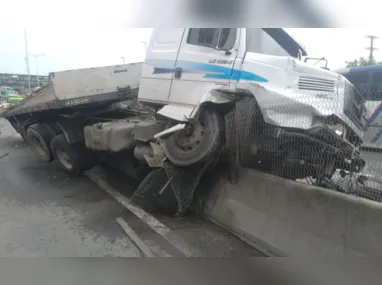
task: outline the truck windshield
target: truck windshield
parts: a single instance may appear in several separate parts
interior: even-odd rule
[[[343,76],[349,80],[359,91],[362,94],[366,101],[382,101],[382,65],[376,65],[372,66],[358,67],[348,69],[344,72],[340,72]]]
[[[259,53],[277,56],[288,56],[297,57],[300,49],[303,56],[307,55],[307,54],[303,47],[300,46],[287,32],[280,28],[266,28],[262,29],[258,28],[247,28],[247,51],[250,52]]]

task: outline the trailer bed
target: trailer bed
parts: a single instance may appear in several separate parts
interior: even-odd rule
[[[90,104],[96,104],[121,101],[137,96],[142,67],[142,63],[133,63],[129,64],[101,67],[55,72],[50,74],[50,83],[5,112],[4,115],[6,118],[21,114],[61,109]]]

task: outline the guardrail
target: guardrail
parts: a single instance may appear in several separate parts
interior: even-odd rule
[[[240,169],[239,183],[233,185],[228,182],[226,173],[217,173],[218,180],[211,189],[203,204],[203,215],[208,219],[227,229],[256,248],[268,255],[285,256],[382,256],[382,204],[374,201],[321,188],[246,169]]]

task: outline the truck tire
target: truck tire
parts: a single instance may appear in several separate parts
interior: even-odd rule
[[[194,123],[192,131],[185,129],[175,133],[162,141],[162,147],[167,158],[176,166],[189,166],[198,163],[205,162],[215,155],[218,154],[223,143],[224,133],[224,124],[223,120],[215,110],[208,108],[204,108],[201,113],[197,122]]]
[[[68,173],[75,175],[79,175],[85,171],[96,165],[96,161],[93,157],[91,152],[83,145],[78,143],[74,144],[69,144],[63,134],[55,136],[51,142],[51,149],[53,154],[55,158]]]
[[[162,211],[171,214],[175,214],[177,211],[177,201],[173,191],[172,190],[170,185],[167,186],[162,193],[159,193],[166,184],[168,180],[166,173],[163,168],[153,170],[145,177],[136,190],[132,196],[131,201],[135,204],[141,207],[145,210],[149,212],[155,212]]]
[[[54,136],[52,132],[42,124],[35,124],[30,126],[29,126],[26,133],[27,135],[26,139],[40,159],[45,162],[51,162],[54,158],[51,151],[50,144]]]
[[[237,137],[237,146],[239,154],[239,161],[241,165],[246,166],[251,166],[255,161],[256,152],[254,148],[256,148],[255,145],[256,140],[259,136],[262,126],[262,121],[259,119],[257,111],[258,111],[258,107],[255,98],[251,97],[246,97],[236,103],[235,120],[235,130]]]

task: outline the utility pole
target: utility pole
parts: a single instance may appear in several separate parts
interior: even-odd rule
[[[367,35],[366,37],[370,39],[370,46],[365,48],[370,51],[369,56],[369,63],[370,65],[373,64],[374,60],[374,51],[378,49],[374,47],[374,40],[378,38],[378,37],[371,35]]]
[[[38,64],[38,57],[41,57],[45,55],[43,54],[38,54],[32,55],[34,54],[28,54],[31,56],[35,57],[36,63],[36,69],[37,83],[37,87],[40,87],[39,83],[39,79]]]
[[[26,28],[24,28],[25,45],[26,56],[25,60],[26,60],[27,71],[28,85],[28,92],[29,94],[31,90],[30,83],[30,79],[29,62],[28,54],[27,41],[27,37]]]

